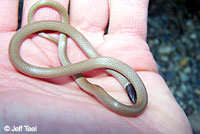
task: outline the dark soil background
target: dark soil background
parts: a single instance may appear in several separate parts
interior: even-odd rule
[[[179,104],[185,112],[189,119],[193,128],[194,134],[200,133],[200,69],[200,0],[151,0],[149,6],[148,29],[148,43],[153,54],[157,62],[159,68],[159,72],[163,77],[166,81],[171,91]]]
[[[148,27],[148,38],[147,40],[151,50],[157,62],[159,68],[159,72],[163,77],[166,81],[171,91],[179,104],[185,112],[188,117],[193,128],[194,134],[200,134],[200,77],[199,73],[200,67],[200,0],[150,0],[149,6]],[[23,5],[23,0],[19,0],[19,27],[20,27],[22,7]]]

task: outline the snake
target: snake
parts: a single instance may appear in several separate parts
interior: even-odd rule
[[[60,3],[50,0],[40,0],[33,4],[28,13],[28,24],[24,26],[14,34],[10,41],[8,50],[10,61],[15,68],[21,73],[32,77],[41,78],[52,78],[64,76],[72,76],[75,81],[82,90],[96,98],[99,102],[103,104],[108,110],[112,111],[117,114],[130,117],[133,116],[137,116],[141,114],[147,106],[148,98],[147,92],[144,84],[140,78],[134,70],[128,65],[117,59],[109,57],[101,56],[92,46],[85,36],[69,24],[69,20],[68,13],[64,7]],[[61,66],[48,68],[49,67],[39,67],[25,62],[20,54],[20,49],[23,43],[22,43],[29,35],[37,33],[38,35],[51,41],[58,45],[58,53]],[[92,84],[80,73],[84,72],[102,68],[117,79],[125,89],[132,103],[131,105],[126,105],[118,101],[106,92],[103,88],[98,85]],[[88,57],[88,59],[73,64],[72,65],[67,56],[66,49],[67,44],[66,41],[68,37],[72,39]],[[60,13],[61,17],[61,21],[49,20],[45,20],[35,21],[33,20],[35,12],[40,8],[45,6],[56,9]],[[57,39],[43,32],[46,30],[60,32],[59,39]]]

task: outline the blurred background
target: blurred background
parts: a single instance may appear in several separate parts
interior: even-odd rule
[[[193,128],[194,134],[200,134],[200,0],[150,0],[149,8],[148,25],[148,37],[147,41],[157,63],[159,68],[159,72],[163,77],[166,81],[171,91],[179,104],[185,112],[188,117]]]
[[[158,65],[160,75],[165,79],[171,91],[179,104],[185,112],[188,117],[193,128],[194,134],[200,134],[200,0],[150,0],[149,4],[148,27],[148,34],[147,41]],[[23,5],[23,0],[19,0],[19,28],[21,24],[22,11]]]

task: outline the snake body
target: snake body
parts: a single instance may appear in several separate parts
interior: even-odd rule
[[[145,108],[147,104],[148,99],[146,89],[142,81],[133,69],[126,64],[116,59],[107,57],[103,57],[99,54],[96,51],[90,44],[86,38],[79,32],[76,29],[69,25],[67,12],[64,7],[60,4],[54,1],[46,0],[42,0],[35,3],[31,8],[28,15],[29,24],[25,26],[15,33],[10,42],[9,49],[9,55],[11,63],[15,66],[16,69],[23,73],[33,77],[44,78],[50,78],[62,76],[67,76],[72,75],[78,85],[85,91],[90,94],[94,96],[109,109],[121,115],[128,116],[136,116],[140,114]],[[30,35],[39,32],[39,35],[54,42],[58,44],[59,54],[59,58],[63,66],[50,68],[38,67],[25,62],[20,55],[20,48],[22,44],[22,41],[26,39]],[[102,88],[100,86],[89,83],[86,79],[81,73],[82,72],[91,70],[100,68],[103,68],[109,73],[116,77],[125,88],[128,89],[127,92],[134,105],[125,105],[119,102],[111,96]],[[86,60],[73,64],[69,62],[66,52],[66,34],[73,39],[85,53],[90,59]],[[33,16],[36,10],[43,6],[49,6],[54,8],[58,10],[62,17],[62,22],[54,21],[43,21],[33,22]],[[61,33],[60,36],[59,41],[56,39],[44,33],[40,32],[46,30],[57,31]],[[130,86],[133,87],[131,90]]]

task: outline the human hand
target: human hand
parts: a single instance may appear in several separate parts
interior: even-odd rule
[[[147,107],[141,115],[136,117],[125,117],[116,114],[106,108],[92,97],[82,91],[70,77],[66,77],[50,79],[37,79],[22,74],[16,71],[9,61],[8,52],[8,48],[9,42],[14,33],[17,26],[17,1],[6,0],[8,1],[2,1],[1,7],[0,25],[4,26],[0,28],[1,55],[0,68],[1,72],[0,105],[0,114],[1,112],[0,124],[14,126],[21,125],[38,126],[38,133],[47,133],[47,131],[54,133],[81,133],[139,133],[176,133],[187,134],[192,133],[187,118],[182,110],[175,100],[165,82],[158,72],[156,64],[146,42],[146,30],[148,1],[142,0],[127,1],[123,0],[112,0],[108,1],[104,0],[99,1],[83,0],[75,0],[71,1],[70,10],[70,24],[84,34],[98,52],[102,55],[116,58],[130,65],[138,74],[144,83],[148,93],[148,103]],[[22,56],[27,62],[35,65],[47,67],[60,66],[60,63],[58,59],[57,46],[43,38],[36,36],[32,36],[23,43],[21,51]],[[102,86],[105,90],[119,101],[126,104],[130,103],[129,99],[117,80],[101,70],[83,73],[91,82]],[[67,51],[69,59],[74,63],[75,62],[86,59],[86,57],[71,39],[68,39],[68,46]],[[59,20],[59,15],[55,10],[48,8],[40,8],[35,16],[35,20],[54,19]],[[26,0],[24,4],[23,19],[22,25],[27,24],[27,13],[30,7],[37,0]],[[104,35],[104,33],[109,19],[109,25],[108,34]],[[63,0],[59,2],[68,7],[68,1]]]

